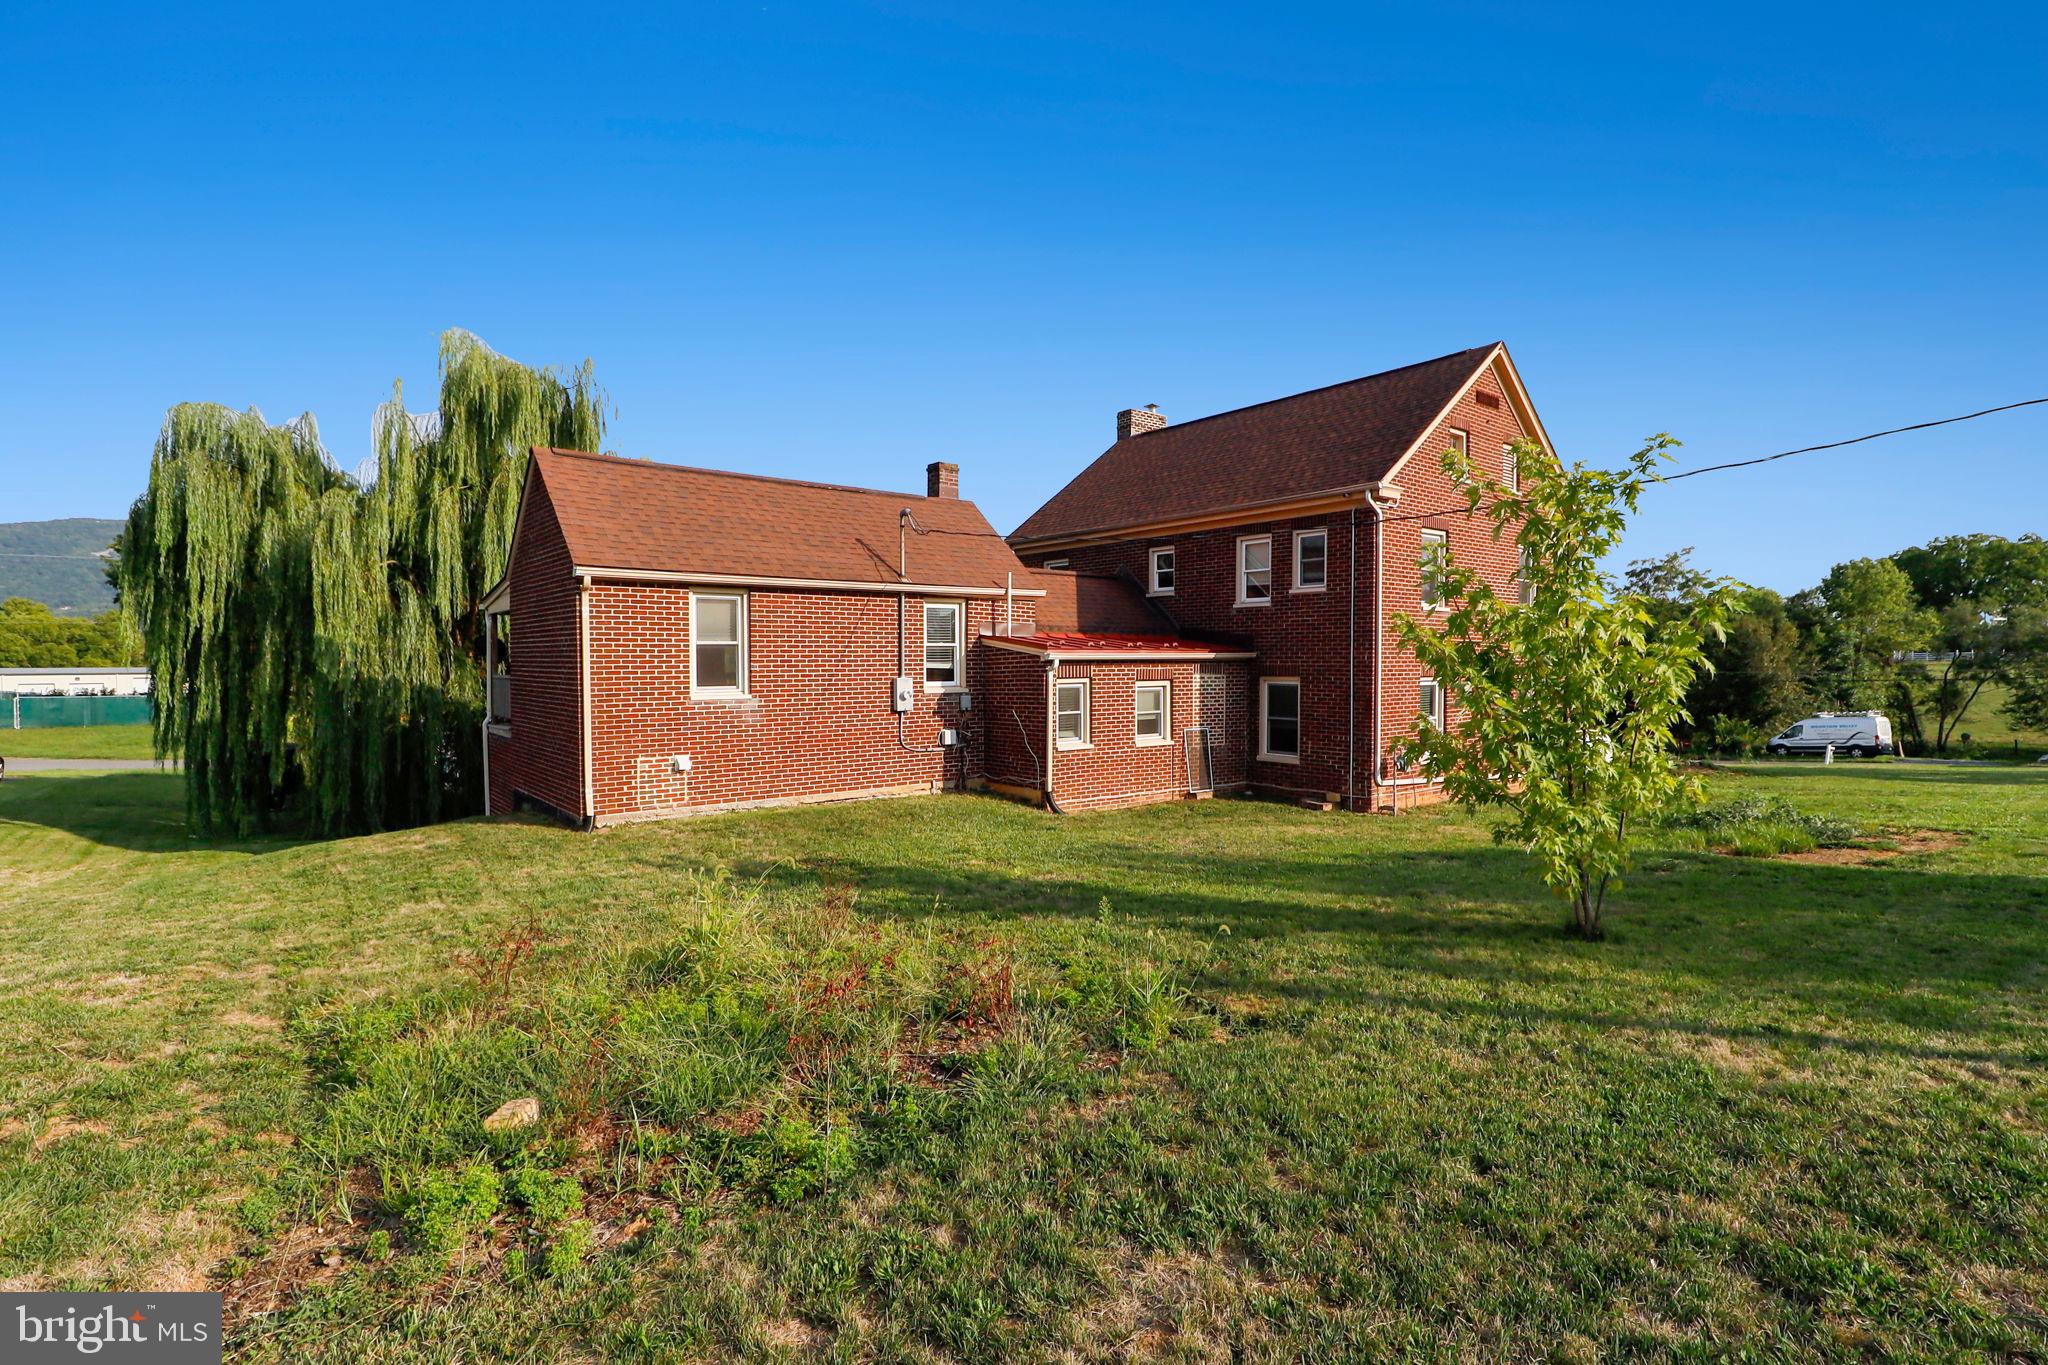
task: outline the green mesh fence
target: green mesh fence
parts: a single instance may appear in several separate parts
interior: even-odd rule
[[[153,714],[153,701],[147,696],[53,696],[0,693],[0,729],[15,729],[150,724]]]

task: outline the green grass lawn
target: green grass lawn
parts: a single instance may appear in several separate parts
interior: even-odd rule
[[[1997,756],[1997,751],[2011,752],[2016,748],[2021,754],[2034,755],[2048,750],[2048,735],[2015,726],[2004,712],[2009,690],[2001,683],[1988,683],[1956,727],[1959,746],[1962,734],[1970,735],[1970,748],[1984,752],[1989,756]]]
[[[0,729],[0,757],[74,758],[87,759],[153,759],[152,727],[148,725]]]
[[[1714,777],[1716,795],[1776,795],[1879,834],[1938,829],[1962,840],[1865,866],[1736,858],[1677,847],[1645,853],[1601,945],[1571,940],[1524,858],[1455,809],[1370,819],[1228,800],[1062,819],[989,798],[943,797],[712,817],[578,835],[543,824],[474,822],[350,841],[211,843],[187,837],[178,780],[151,774],[33,777],[0,786],[0,1286],[232,1286],[235,1353],[245,1359],[851,1359],[2042,1359],[2048,1342],[2048,772],[1874,765],[1758,765]],[[524,1093],[541,1097],[545,1121],[528,1136],[486,1135],[482,1115]]]

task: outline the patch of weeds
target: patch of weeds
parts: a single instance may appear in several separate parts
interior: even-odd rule
[[[369,1177],[423,1258],[441,1264],[498,1219],[509,1238],[498,1272],[510,1284],[575,1275],[619,1230],[664,1221],[689,1234],[738,1207],[786,1207],[836,1195],[889,1162],[918,1160],[933,1140],[978,1116],[1075,1094],[1118,1055],[1162,1046],[1186,1010],[1186,994],[1162,969],[1124,959],[1101,929],[1071,957],[1026,974],[1004,940],[859,917],[850,891],[780,898],[716,875],[697,879],[702,915],[661,944],[574,956],[541,951],[539,929],[529,925],[470,958],[471,979],[408,999],[310,1011],[294,1027],[321,1086],[318,1111],[297,1149],[302,1169],[336,1186]],[[531,1095],[541,1106],[539,1123],[488,1134],[481,1122],[510,1097]]]
[[[453,1172],[437,1171],[428,1174],[412,1198],[404,1214],[409,1235],[420,1248],[445,1256],[461,1248],[472,1233],[500,1211],[503,1185],[498,1171],[486,1165],[472,1164]]]
[[[1701,847],[1746,856],[1765,856],[1847,846],[1858,838],[1861,831],[1851,822],[1803,811],[1782,797],[1749,795],[1666,818],[1662,826]]]

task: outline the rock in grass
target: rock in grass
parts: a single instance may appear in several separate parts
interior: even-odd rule
[[[508,1101],[483,1120],[483,1128],[488,1132],[512,1131],[538,1123],[540,1118],[540,1104],[537,1097],[527,1096]]]

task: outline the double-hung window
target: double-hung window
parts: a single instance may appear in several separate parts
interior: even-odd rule
[[[1297,531],[1293,537],[1294,553],[1293,592],[1323,591],[1327,585],[1328,551],[1326,530]]]
[[[923,607],[925,652],[925,679],[928,689],[952,688],[964,685],[963,656],[963,610],[960,602],[926,602]]]
[[[1440,610],[1445,605],[1443,579],[1448,553],[1448,533],[1441,530],[1422,530],[1420,534],[1419,563],[1422,607],[1426,610]]]
[[[1134,742],[1139,745],[1163,745],[1170,741],[1170,684],[1164,681],[1136,683],[1134,705]]]
[[[1090,684],[1086,679],[1059,681],[1056,686],[1056,739],[1060,748],[1086,747],[1089,743],[1090,723]]]
[[[1469,437],[1467,432],[1459,429],[1448,429],[1446,442],[1448,449],[1454,451],[1463,456],[1469,454]]]
[[[1443,691],[1436,679],[1426,678],[1420,681],[1419,716],[1437,730],[1443,730],[1445,704]]]
[[[747,695],[748,680],[746,596],[740,594],[692,593],[690,598],[691,694],[696,697],[741,697]]]
[[[1301,686],[1298,680],[1269,678],[1260,682],[1260,758],[1264,760],[1290,762],[1298,761],[1300,753]]]
[[[1270,603],[1272,587],[1272,540],[1270,535],[1241,537],[1237,544],[1237,605],[1241,606]]]
[[[1174,547],[1160,547],[1151,549],[1149,556],[1149,594],[1156,596],[1169,596],[1175,593],[1176,556]]]

